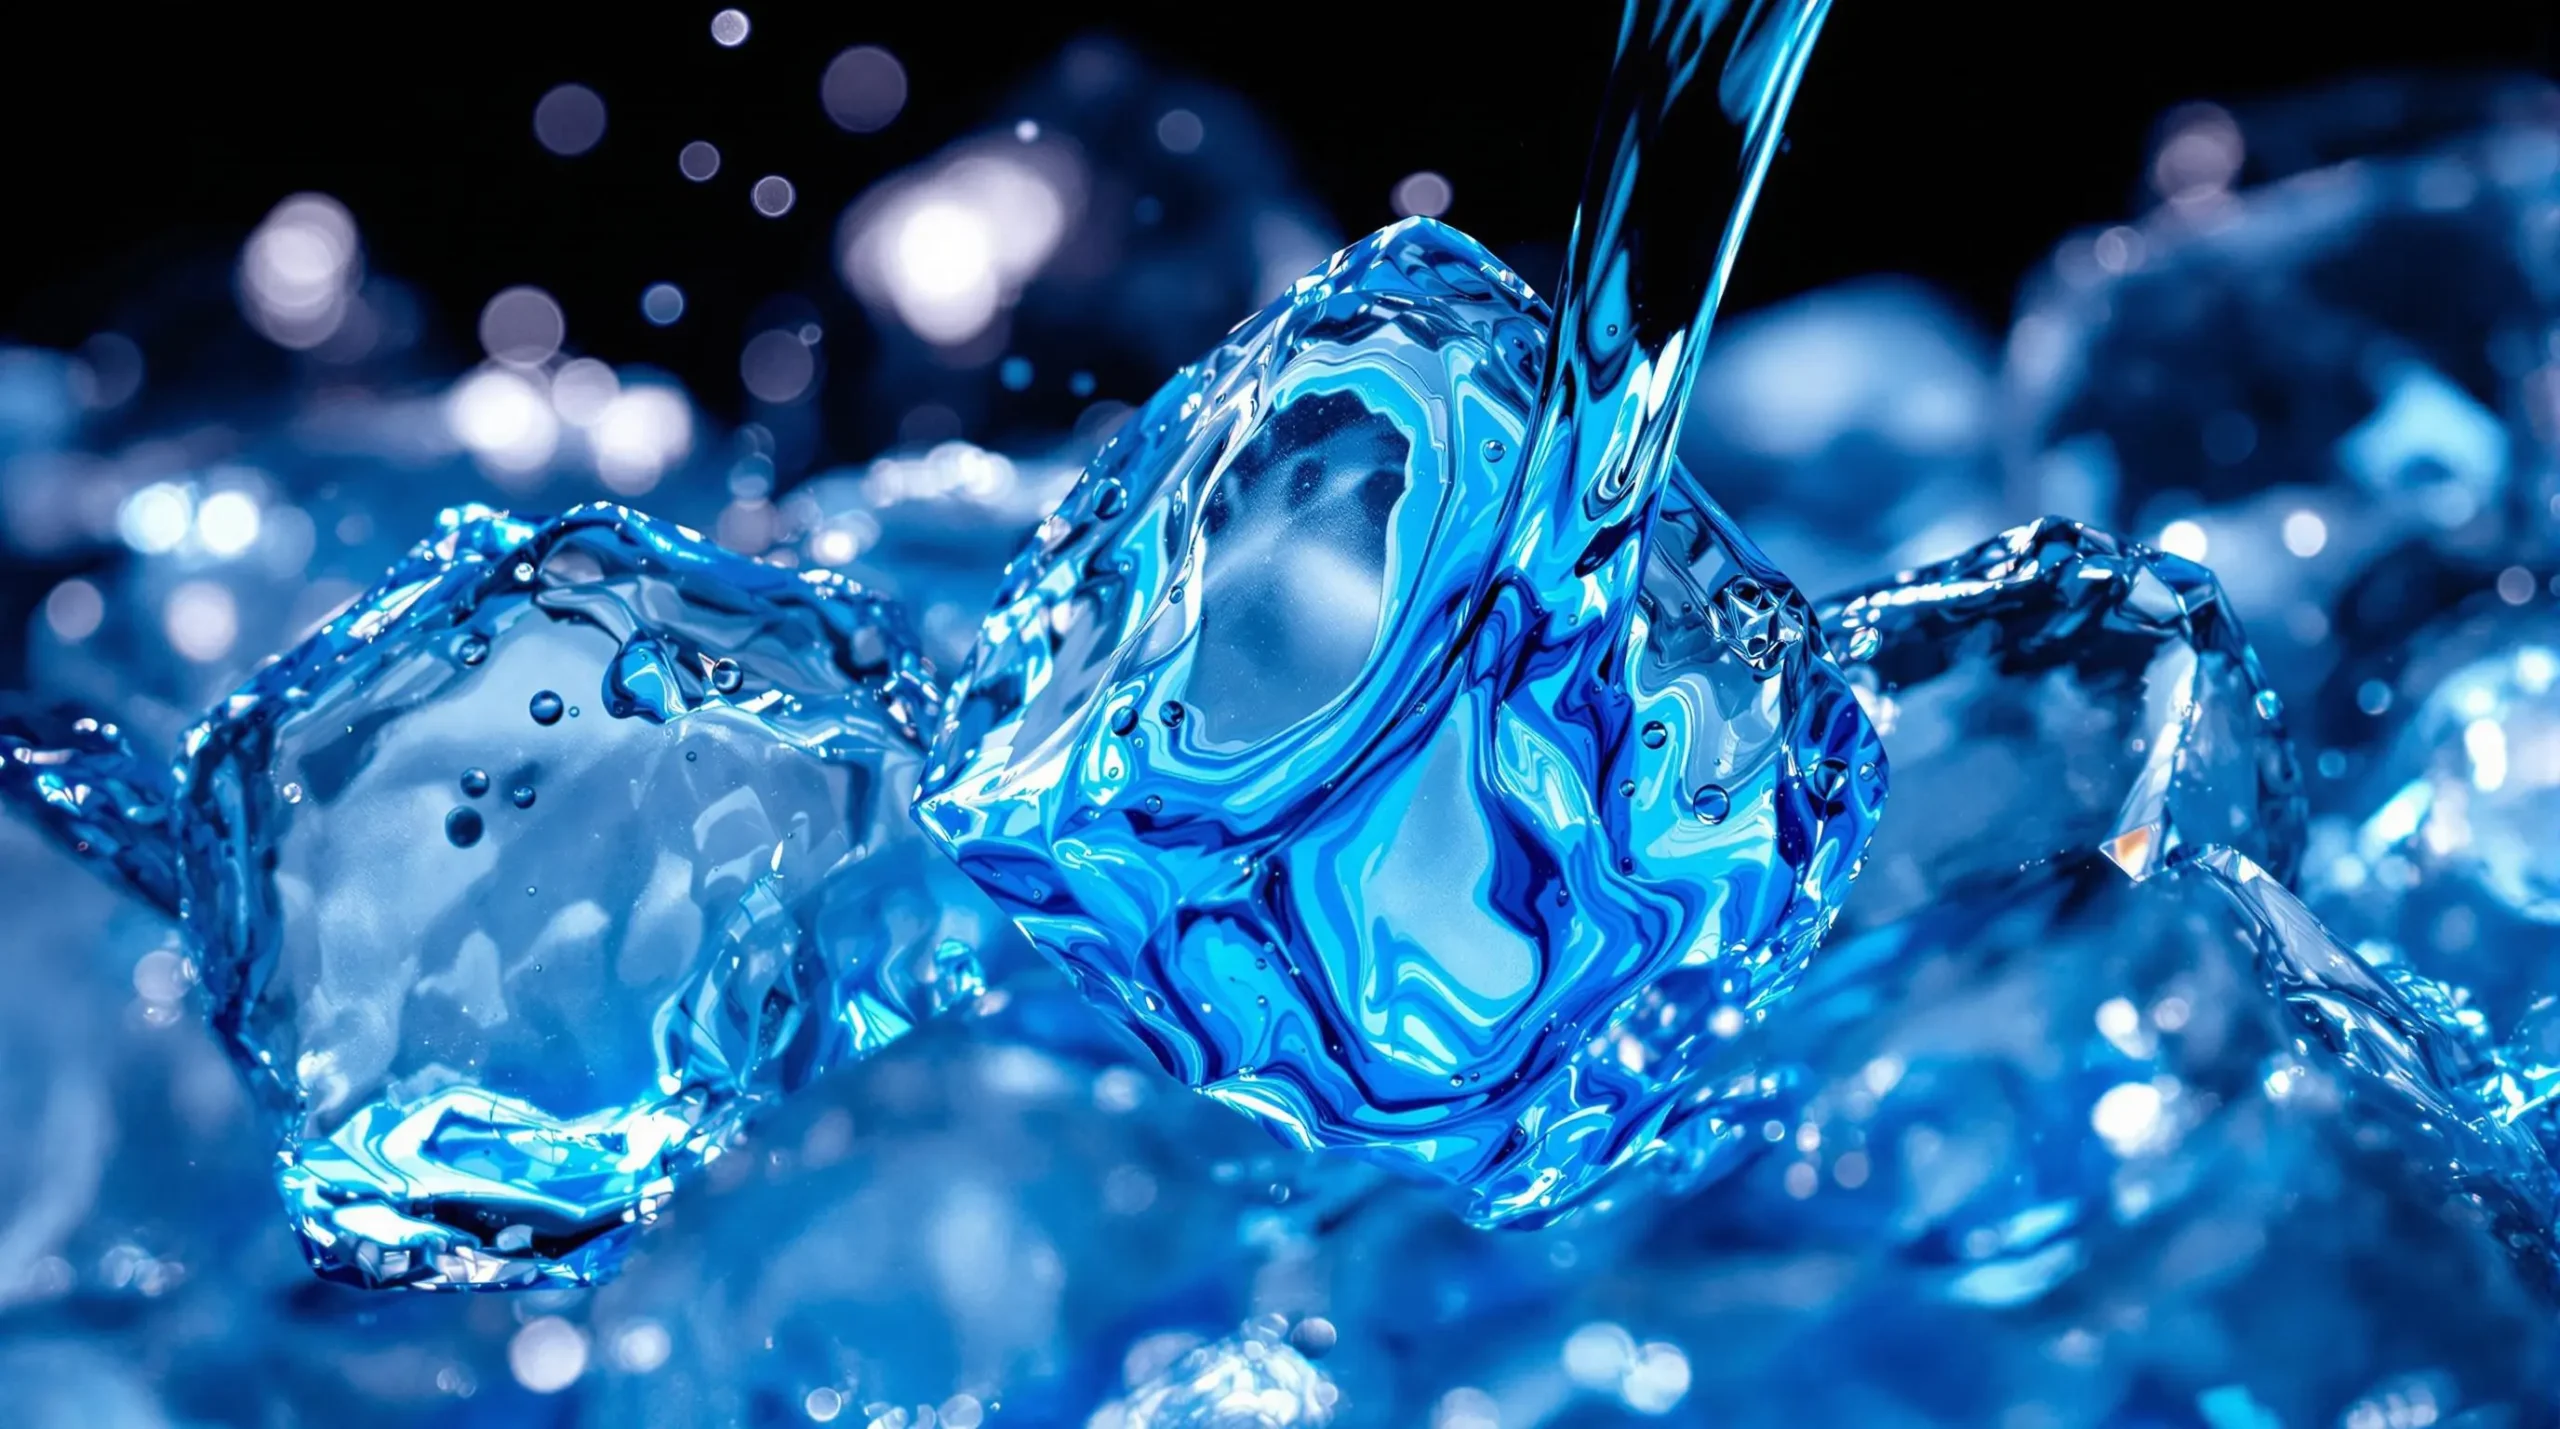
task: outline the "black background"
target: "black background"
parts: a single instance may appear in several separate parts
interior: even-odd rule
[[[835,214],[870,182],[988,119],[1000,96],[1070,37],[1098,29],[1247,98],[1283,134],[1343,236],[1386,222],[1395,179],[1431,167],[1454,181],[1452,221],[1504,251],[1563,238],[1615,29],[1615,7],[1596,0],[1480,20],[1453,6],[828,4],[763,2],[743,48],[721,50],[707,32],[716,5],[439,4],[370,11],[202,6],[25,5],[0,23],[0,336],[63,346],[116,323],[188,259],[227,262],[244,232],[285,193],[315,188],[345,200],[362,226],[371,265],[420,289],[434,327],[467,337],[479,306],[500,286],[533,282],[561,297],[583,351],[674,369],[715,413],[737,412],[736,346],[751,307],[797,289],[846,309],[824,257]],[[2189,99],[2243,100],[2350,74],[2448,68],[2552,69],[2556,7],[2530,0],[2399,6],[1941,4],[1840,0],[1815,60],[1727,310],[1743,310],[1857,273],[1908,272],[1945,287],[1996,329],[2022,274],[2068,230],[2133,212],[2146,137],[2163,109]],[[888,46],[909,70],[910,105],[884,133],[856,137],[830,125],[817,102],[818,76],[835,53],[856,42]],[[544,90],[574,79],[605,94],[612,125],[598,150],[570,161],[538,148],[529,117]],[[649,328],[633,299],[660,277],[680,282],[693,306],[678,328]],[[793,176],[801,201],[781,222],[754,215],[745,190],[768,171]],[[724,170],[707,186],[682,180],[673,155],[697,136],[722,146]]]

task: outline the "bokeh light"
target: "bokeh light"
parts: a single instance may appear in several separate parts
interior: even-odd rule
[[[1447,213],[1454,198],[1453,188],[1445,177],[1435,172],[1425,170],[1408,175],[1396,184],[1391,195],[1391,206],[1399,217],[1419,216],[1437,218]]]
[[[682,289],[671,283],[660,282],[651,285],[643,291],[641,303],[643,314],[651,324],[664,327],[672,324],[682,317],[686,304]]]
[[[903,65],[885,49],[867,45],[847,49],[831,60],[821,80],[821,100],[827,116],[846,131],[865,134],[876,132],[891,124],[904,107],[908,96],[908,81]]]
[[[606,105],[600,95],[584,85],[571,83],[558,86],[545,93],[535,107],[533,120],[535,135],[543,147],[564,158],[586,154],[602,141],[607,127]]]
[[[537,367],[546,363],[558,352],[566,335],[566,317],[557,301],[538,287],[518,286],[499,291],[482,309],[477,330],[484,351],[494,360],[516,367]]]
[[[300,351],[317,347],[337,333],[346,319],[363,272],[355,222],[343,204],[322,194],[296,194],[277,205],[251,235],[240,259],[238,284],[244,311],[257,329],[279,345]]]

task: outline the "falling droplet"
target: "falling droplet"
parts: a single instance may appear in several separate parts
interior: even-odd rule
[[[546,726],[557,724],[564,711],[564,703],[554,691],[543,690],[533,696],[529,705],[529,711],[535,723]]]
[[[1709,784],[1698,789],[1694,797],[1694,806],[1698,817],[1704,822],[1711,824],[1720,824],[1730,813],[1730,797],[1726,790],[1719,785]]]
[[[472,798],[478,798],[486,794],[490,786],[490,779],[485,771],[477,768],[472,768],[464,771],[459,780],[460,788],[465,795]]]
[[[468,848],[479,842],[484,832],[484,821],[476,810],[466,806],[453,809],[447,816],[445,822],[445,834],[451,844],[458,848]]]
[[[1659,721],[1652,721],[1645,724],[1641,731],[1642,742],[1649,749],[1662,749],[1667,742],[1669,733],[1667,727]]]
[[[510,800],[517,809],[530,808],[536,801],[536,792],[533,786],[528,784],[518,786],[511,791]]]
[[[721,657],[712,663],[709,673],[710,684],[715,691],[723,695],[734,694],[742,687],[744,678],[743,670],[735,660]]]

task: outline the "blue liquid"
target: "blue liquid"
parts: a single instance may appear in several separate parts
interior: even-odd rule
[[[351,1284],[463,1288],[586,1283],[606,1278],[679,1181],[720,1155],[753,1112],[980,987],[975,948],[1001,928],[964,882],[941,870],[903,815],[939,699],[894,608],[830,578],[789,573],[721,552],[687,531],[616,507],[589,506],[543,524],[463,512],[343,615],[257,675],[192,733],[159,817],[217,1030],[283,1130],[277,1180],[314,1268]],[[67,788],[99,786],[125,769],[114,750],[81,748],[69,763],[37,763]],[[506,800],[485,799],[494,769],[510,781]]]
[[[1884,761],[1803,600],[1707,500],[1663,495],[1677,415],[1703,331],[1823,6],[1811,3],[1742,17],[1701,5],[1639,10],[1623,47],[1558,314],[1465,236],[1426,220],[1392,226],[1336,256],[1142,407],[1012,566],[959,681],[916,808],[919,821],[1040,945],[1183,1079],[1305,1145],[1341,1147],[1460,1186],[1476,1221],[1536,1220],[1571,1206],[1614,1168],[1680,1148],[1678,1101],[1692,1056],[1785,990],[1837,908],[1883,795]],[[1735,122],[1686,87],[1720,79]]]

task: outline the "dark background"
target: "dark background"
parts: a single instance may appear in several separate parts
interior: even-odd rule
[[[362,226],[370,265],[419,289],[432,325],[466,342],[480,304],[503,285],[534,282],[562,299],[581,350],[673,369],[715,414],[737,414],[736,346],[751,307],[795,289],[850,312],[825,256],[835,215],[869,183],[984,121],[1004,93],[1070,36],[1105,29],[1161,62],[1238,91],[1280,131],[1345,237],[1387,222],[1393,182],[1420,167],[1447,173],[1458,197],[1447,218],[1506,253],[1563,238],[1614,33],[1616,7],[1597,0],[1476,20],[1456,6],[1307,7],[1308,26],[1280,6],[1182,4],[1012,5],[763,2],[743,48],[719,49],[707,33],[716,5],[444,4],[331,11],[214,6],[24,5],[0,24],[0,337],[64,346],[117,322],[193,258],[201,276],[285,193],[316,188],[346,201]],[[2553,69],[2556,7],[2530,0],[2404,6],[1930,4],[1839,0],[1727,306],[1740,311],[1854,274],[1903,271],[1940,284],[1997,329],[2021,275],[2066,231],[2134,212],[2146,139],[2163,109],[2191,98],[2239,101],[2349,74],[2447,68]],[[856,137],[830,125],[816,100],[819,72],[854,43],[886,45],[908,68],[910,104],[884,133]],[[534,143],[529,117],[545,89],[574,79],[605,95],[612,125],[597,151],[560,160]],[[635,295],[661,277],[681,283],[692,306],[673,330],[643,323]],[[768,171],[794,178],[799,206],[779,223],[752,213],[746,188]],[[697,136],[723,148],[722,174],[704,186],[680,178],[673,155]]]

